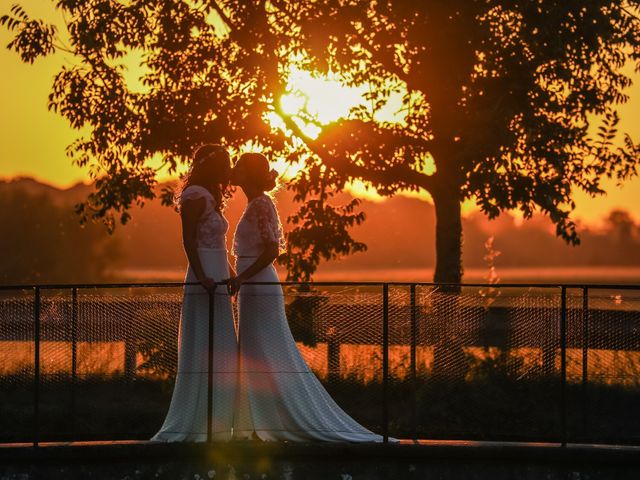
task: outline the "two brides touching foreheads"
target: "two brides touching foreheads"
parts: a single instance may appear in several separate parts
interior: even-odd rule
[[[208,402],[209,291],[214,290],[214,309],[211,431],[213,440],[256,439],[267,441],[301,441],[380,442],[383,438],[367,430],[348,415],[334,402],[302,358],[287,324],[283,293],[273,263],[284,245],[283,232],[276,207],[268,193],[276,186],[276,172],[271,170],[267,158],[260,153],[244,153],[232,167],[230,155],[223,146],[207,144],[198,148],[194,154],[192,166],[176,196],[182,220],[183,242],[189,264],[185,283],[200,283],[185,286],[179,331],[177,376],[170,406],[162,428],[152,439],[158,441],[203,441],[207,440]],[[235,229],[232,251],[236,259],[235,271],[228,262],[225,237],[229,226],[223,214],[227,189],[230,183],[240,187],[247,198],[247,205]],[[231,296],[237,293],[239,314],[237,332],[234,322]],[[227,279],[228,288],[213,288],[215,283]],[[252,282],[273,282],[268,285],[256,285]]]

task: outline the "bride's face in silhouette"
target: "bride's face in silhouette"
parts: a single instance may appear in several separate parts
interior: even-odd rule
[[[241,156],[236,163],[231,172],[230,183],[241,188],[248,197],[250,197],[269,191],[275,187],[274,177],[269,167],[269,163],[266,157],[261,154],[253,153],[246,153]]]
[[[247,170],[244,165],[239,162],[237,162],[235,166],[231,170],[229,180],[231,185],[240,187],[245,192],[247,188],[251,188],[252,184],[249,177]]]

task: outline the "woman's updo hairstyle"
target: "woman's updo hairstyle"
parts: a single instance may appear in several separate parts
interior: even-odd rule
[[[246,178],[257,188],[265,192],[269,192],[275,188],[277,184],[278,171],[270,168],[269,160],[261,153],[243,153],[239,158],[235,164],[234,169]]]
[[[191,167],[182,179],[175,193],[175,201],[179,204],[182,193],[186,188],[192,185],[198,185],[207,189],[212,195],[216,203],[216,209],[220,211],[224,208],[225,201],[229,195],[228,188],[228,181],[229,171],[231,167],[231,158],[226,148],[218,144],[203,144],[196,149],[193,154]]]

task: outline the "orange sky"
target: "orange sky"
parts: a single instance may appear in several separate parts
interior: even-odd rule
[[[26,175],[64,187],[86,179],[85,172],[71,164],[65,153],[65,147],[75,139],[78,133],[70,128],[64,119],[46,110],[46,104],[53,77],[63,63],[72,63],[67,54],[38,60],[34,65],[26,65],[20,62],[18,56],[4,48],[12,36],[1,28],[0,33],[0,64],[3,73],[0,77],[0,103],[3,112],[0,118],[0,134],[3,150],[0,160],[0,177],[10,177],[18,175]],[[592,199],[581,193],[576,194],[577,209],[574,216],[589,223],[598,223],[611,208],[625,208],[640,222],[640,178],[636,178],[620,188],[610,181],[604,182],[609,195]],[[636,76],[636,83],[629,91],[631,101],[620,108],[622,131],[629,132],[636,141],[640,141],[640,76]],[[51,0],[39,0],[28,3],[28,14],[51,21],[59,21],[59,15],[52,7]],[[3,8],[0,14],[7,13]]]

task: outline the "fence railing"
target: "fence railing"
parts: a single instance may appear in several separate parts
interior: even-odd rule
[[[289,324],[303,357],[339,405],[356,420],[385,437],[412,438],[533,441],[640,444],[640,417],[634,413],[640,400],[640,285],[516,284],[471,284],[319,282],[308,284],[282,282]],[[0,442],[27,442],[150,438],[160,427],[168,407],[176,374],[178,328],[184,283],[139,283],[135,284],[59,285],[0,287]],[[211,424],[213,342],[210,334],[208,353],[208,440],[212,439]],[[215,329],[215,295],[209,295],[208,330]]]

